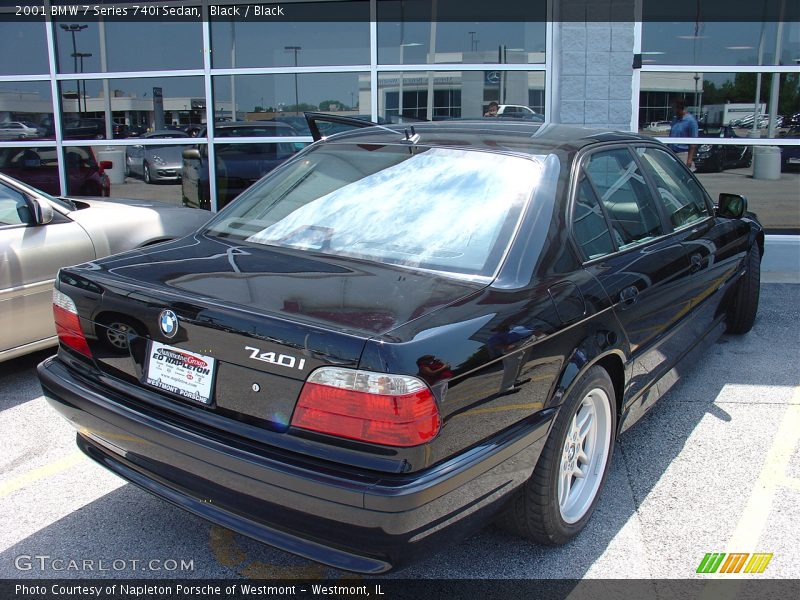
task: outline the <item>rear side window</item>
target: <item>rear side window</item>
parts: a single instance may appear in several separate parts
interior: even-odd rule
[[[573,234],[586,259],[591,260],[612,253],[614,249],[606,221],[598,200],[594,193],[585,173],[581,172],[579,183],[574,205],[572,218],[573,224]]]
[[[620,249],[623,250],[634,245],[646,242],[664,233],[658,211],[645,180],[632,155],[627,149],[621,148],[593,153],[584,164],[585,171],[607,214]]]
[[[663,206],[672,226],[676,229],[689,225],[708,216],[708,211],[704,193],[696,181],[684,167],[680,164],[675,156],[662,150],[648,147],[637,149],[637,153],[641,158],[643,168],[654,180],[658,193],[658,200]]]

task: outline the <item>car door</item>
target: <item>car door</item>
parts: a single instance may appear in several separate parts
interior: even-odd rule
[[[96,258],[93,244],[85,230],[57,210],[51,222],[45,225],[35,225],[33,201],[24,191],[4,182],[0,182],[0,333],[0,358],[13,349],[55,336],[52,312],[52,288],[55,275],[60,267],[88,261]]]
[[[584,225],[573,222],[573,234],[587,261],[585,267],[599,280],[612,302],[613,308],[627,336],[631,375],[625,398],[633,399],[645,391],[650,384],[669,368],[682,352],[683,342],[676,338],[676,332],[683,330],[691,315],[690,263],[684,245],[672,235],[653,196],[652,189],[632,151],[626,145],[594,150],[581,159],[573,204],[589,214]],[[639,409],[644,410],[656,396],[649,394],[640,401]]]
[[[670,222],[685,247],[691,264],[693,296],[694,328],[696,336],[702,335],[713,326],[720,311],[719,305],[726,290],[732,284],[748,249],[749,226],[739,219],[717,218],[714,214],[713,202],[694,176],[671,152],[658,148],[649,147],[636,149],[644,170],[651,178]]]
[[[141,176],[143,171],[144,149],[144,145],[138,144],[127,148],[126,157],[128,172]]]
[[[209,188],[207,154],[207,144],[198,144],[183,151],[181,174],[182,201],[185,206],[204,208],[210,208],[208,193]],[[205,137],[205,130],[202,130],[200,137]]]

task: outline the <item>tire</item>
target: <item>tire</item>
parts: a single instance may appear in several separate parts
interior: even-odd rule
[[[733,300],[733,304],[728,314],[728,320],[727,333],[739,335],[749,332],[752,328],[757,314],[760,292],[760,270],[761,254],[760,247],[756,241],[748,254],[746,265],[746,271],[740,280]]]
[[[143,178],[144,182],[148,184],[152,184],[153,183],[151,179],[150,170],[149,164],[147,162],[143,163]]]
[[[563,403],[531,477],[521,488],[498,519],[498,525],[507,531],[545,545],[561,545],[574,538],[587,524],[595,507],[607,475],[612,456],[616,429],[616,402],[614,388],[608,373],[601,366],[593,366],[579,379]],[[588,414],[593,420],[580,441],[579,430],[583,428],[575,425]],[[583,461],[581,453],[588,459],[583,465],[584,477],[575,477],[573,469],[579,467]],[[564,483],[570,481],[571,491],[564,492]]]

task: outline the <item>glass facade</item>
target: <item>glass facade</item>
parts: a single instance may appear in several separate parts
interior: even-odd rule
[[[638,131],[669,143],[675,100],[683,100],[687,111],[698,120],[698,137],[686,141],[694,150],[694,164],[698,177],[714,200],[723,192],[739,193],[747,197],[749,209],[756,213],[769,233],[800,233],[800,149],[797,145],[800,129],[800,25],[797,21],[729,22],[703,21],[701,13],[696,22],[689,19],[679,22],[645,22],[641,24],[641,50],[642,64],[638,94]],[[766,0],[765,10],[775,2]]]
[[[458,8],[456,0],[337,0],[290,3],[305,19],[294,22],[209,19],[208,3],[187,0],[181,4],[201,6],[205,18],[197,21],[130,22],[106,21],[0,22],[0,116],[1,170],[51,192],[156,199],[215,210],[311,140],[302,112],[315,111],[392,123],[482,117],[495,101],[501,114],[529,121],[556,120],[565,104],[592,105],[598,81],[609,97],[634,107],[630,128],[669,143],[674,100],[681,99],[701,124],[694,145],[698,175],[714,197],[721,191],[747,190],[750,205],[771,231],[800,232],[800,176],[796,154],[800,128],[800,25],[796,22],[629,22],[630,31],[621,31],[618,23],[604,39],[602,27],[592,27],[583,43],[602,40],[627,67],[633,62],[616,44],[635,37],[634,54],[641,53],[641,68],[631,87],[619,77],[606,77],[587,47],[585,72],[569,71],[580,39],[552,37],[555,25],[547,23],[547,3],[542,3],[539,20],[437,22],[437,14]],[[173,131],[168,144],[158,135]]]
[[[305,18],[297,22],[236,20],[211,16],[208,3],[189,0],[180,4],[202,7],[203,20],[194,21],[54,20],[50,26],[43,22],[0,22],[0,92],[0,148],[5,154],[0,169],[51,193],[153,199],[216,210],[312,140],[302,112],[315,111],[379,121],[430,120],[482,116],[491,100],[508,105],[505,111],[521,118],[542,119],[548,109],[546,98],[548,72],[546,6],[539,22],[437,22],[428,1],[341,0],[291,3]],[[380,13],[377,25],[371,25],[370,16]],[[163,132],[174,132],[166,143]]]

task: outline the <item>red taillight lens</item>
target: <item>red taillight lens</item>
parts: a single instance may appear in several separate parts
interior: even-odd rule
[[[440,427],[438,407],[430,390],[424,383],[414,377],[382,374],[341,368],[323,367],[312,373],[303,387],[292,420],[292,426],[336,436],[389,446],[409,447],[425,443],[435,437]]]
[[[92,354],[82,330],[74,301],[68,296],[54,289],[53,298],[53,308],[56,330],[58,337],[60,343],[92,359]]]

